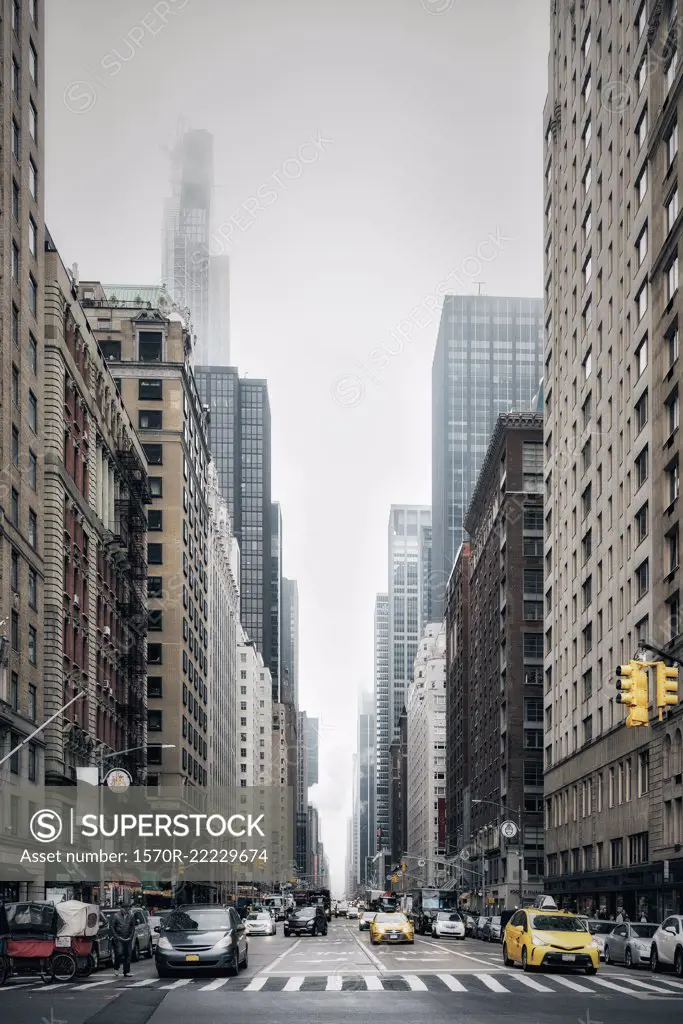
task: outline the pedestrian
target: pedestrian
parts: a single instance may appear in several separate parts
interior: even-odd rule
[[[647,923],[648,921],[647,913],[643,909],[640,919],[641,923]]]
[[[624,921],[624,915],[621,909],[620,909],[617,915],[616,919],[616,923],[621,925]]]
[[[114,970],[115,976],[119,975],[121,966],[123,966],[123,977],[129,976],[133,941],[135,934],[135,921],[129,906],[120,899],[117,911],[111,918],[111,927],[114,951]]]

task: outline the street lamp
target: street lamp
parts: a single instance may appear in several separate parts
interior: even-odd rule
[[[519,890],[520,902],[522,901],[522,897],[524,877],[524,855],[525,851],[524,842],[524,821],[521,806],[514,812],[512,812],[502,804],[495,801],[479,798],[472,798],[471,804],[484,804],[496,807],[498,811],[499,817],[502,811],[506,815],[517,817],[518,835],[518,862]]]
[[[0,767],[9,760],[37,735],[56,719],[69,707],[77,700],[85,696],[87,691],[80,691],[54,714],[28,736],[4,757],[0,761]]]
[[[103,806],[103,792],[102,787],[105,781],[102,777],[102,770],[105,761],[110,759],[119,757],[139,750],[146,749],[146,745],[138,745],[133,747],[100,755],[97,762],[98,805],[100,819],[102,816]],[[100,906],[104,907],[105,887],[105,866],[104,861],[100,858],[99,898]],[[175,748],[176,744],[161,744],[161,749],[168,749]]]

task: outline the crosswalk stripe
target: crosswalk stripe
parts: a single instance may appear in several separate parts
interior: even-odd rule
[[[486,987],[495,992],[501,992],[506,993],[510,990],[506,988],[490,975],[486,974],[478,974],[474,975],[481,980]]]
[[[436,977],[444,983],[448,987],[450,991],[467,991],[464,985],[451,975],[449,974],[437,974]]]
[[[229,979],[228,978],[224,978],[215,980],[206,985],[200,987],[200,991],[215,991],[222,988],[228,983]]]
[[[150,978],[140,981],[131,983],[125,987],[129,988],[133,988],[144,987],[149,986],[156,983],[160,979],[156,978]]]
[[[626,984],[630,984],[639,988],[643,988],[652,991],[662,992],[663,990],[656,985],[650,983],[646,983],[636,978],[629,977]]]
[[[662,977],[658,977],[657,980],[660,983],[677,988],[683,989],[683,982],[676,981]]]
[[[169,985],[160,986],[164,990],[172,990],[180,988],[190,984],[191,979],[178,979],[178,980]]]
[[[633,996],[635,994],[633,989],[628,987],[611,982],[600,978],[595,977],[591,980],[596,984],[606,988],[628,994]]]
[[[578,983],[565,977],[558,975],[554,975],[552,980],[566,987],[579,992],[595,994],[594,990],[584,985]]]
[[[268,976],[255,977],[245,988],[244,991],[260,991],[265,985],[268,979]]]
[[[516,980],[534,990],[542,992],[553,992],[554,990],[524,975],[519,975]]]
[[[427,991],[427,985],[421,979],[414,975],[404,975],[403,977],[412,991]]]
[[[117,979],[113,978],[109,979],[100,981],[89,981],[83,984],[74,986],[73,991],[79,991],[91,988],[92,987],[100,987],[106,985],[114,984]]]
[[[384,987],[380,979],[375,975],[363,975],[363,980],[365,981],[368,991],[384,991]]]
[[[333,975],[327,977],[326,987],[325,991],[342,991],[342,979],[341,975]]]
[[[301,975],[288,978],[288,979],[284,987],[283,991],[298,991],[305,980],[305,976]]]

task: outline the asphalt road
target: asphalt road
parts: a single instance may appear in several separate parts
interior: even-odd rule
[[[152,960],[134,964],[130,979],[116,978],[108,966],[86,980],[48,986],[32,981],[12,981],[0,990],[0,1022],[10,1024],[188,1024],[264,1023],[275,1024],[337,1024],[343,1018],[346,1024],[381,1024],[410,1016],[437,1024],[466,1021],[470,1024],[499,1020],[516,1024],[533,1024],[549,1015],[560,1024],[641,1024],[644,1015],[656,1015],[657,1024],[679,1024],[683,1017],[683,982],[668,974],[652,976],[648,970],[602,965],[596,977],[570,973],[524,974],[520,968],[503,967],[500,946],[473,940],[439,940],[417,937],[414,946],[370,947],[368,933],[359,933],[356,922],[333,921],[326,938],[285,938],[280,927],[276,937],[251,937],[249,948],[249,967],[236,978],[205,976],[158,980]]]

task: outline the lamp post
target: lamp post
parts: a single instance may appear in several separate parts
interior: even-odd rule
[[[471,804],[485,804],[497,808],[499,817],[502,811],[505,815],[516,816],[517,820],[518,834],[519,892],[520,902],[522,902],[524,875],[524,821],[521,807],[517,808],[516,812],[511,812],[501,804],[490,800],[479,798],[472,798]]]
[[[56,712],[36,729],[4,757],[0,761],[0,767],[9,760],[37,735],[56,719],[69,707],[77,700],[85,696],[86,692],[84,690],[79,692]]]
[[[104,762],[110,759],[119,757],[139,750],[146,749],[146,745],[138,745],[133,747],[105,754],[100,755],[97,762],[98,790],[98,804],[100,819],[103,812],[103,791],[104,779],[102,776]],[[99,897],[100,908],[104,906],[105,888],[105,866],[104,861],[100,860]],[[166,749],[175,748],[176,744],[161,744],[161,749]]]

